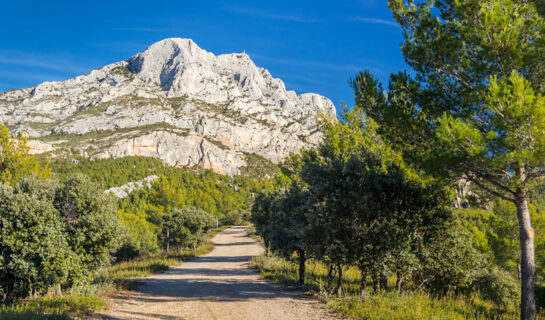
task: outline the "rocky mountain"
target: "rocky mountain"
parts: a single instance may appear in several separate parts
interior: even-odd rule
[[[298,152],[302,147],[316,145],[322,137],[317,129],[316,118],[319,112],[335,117],[335,107],[329,99],[312,93],[298,95],[293,91],[288,91],[280,79],[273,78],[267,70],[256,66],[247,54],[226,54],[217,56],[200,48],[190,39],[170,38],[156,43],[128,60],[111,64],[72,79],[56,82],[45,82],[33,87],[0,92],[0,121],[15,133],[22,132],[30,137],[29,143],[33,153],[48,153],[55,157],[77,154],[93,158],[119,157],[136,155],[154,157],[174,166],[200,166],[224,174],[237,175],[254,154],[276,163],[292,152]]]

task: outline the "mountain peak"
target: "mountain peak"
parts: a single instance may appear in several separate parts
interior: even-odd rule
[[[61,155],[68,149],[78,150],[81,155],[93,158],[137,155],[154,157],[174,166],[198,165],[221,173],[236,174],[253,159],[252,153],[273,162],[280,161],[290,153],[315,145],[321,140],[321,133],[317,130],[316,113],[321,112],[335,117],[335,107],[328,98],[312,93],[298,95],[286,89],[282,80],[275,78],[265,69],[256,66],[247,54],[241,53],[215,55],[201,48],[190,39],[168,38],[153,44],[128,60],[115,63],[69,80],[43,83],[35,87],[0,93],[0,120],[16,132],[23,132],[33,138],[34,151]]]
[[[139,78],[145,81],[154,81],[161,84],[163,88],[167,89],[176,74],[181,72],[184,65],[197,62],[206,63],[206,61],[212,59],[213,55],[197,46],[191,39],[173,38],[168,38],[153,44],[142,52],[130,58],[128,67],[133,71],[138,73]]]

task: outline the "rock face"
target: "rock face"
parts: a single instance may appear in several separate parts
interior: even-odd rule
[[[293,91],[287,91],[282,80],[273,78],[267,70],[256,66],[246,54],[227,54],[217,56],[200,48],[190,39],[171,38],[160,41],[126,61],[117,62],[72,79],[58,82],[45,82],[37,86],[0,93],[0,121],[11,128],[13,132],[23,132],[31,138],[30,145],[36,153],[47,152],[54,156],[76,153],[93,158],[118,157],[136,155],[154,157],[174,166],[200,166],[220,173],[233,175],[239,173],[239,169],[247,164],[247,154],[256,154],[273,162],[281,161],[291,152],[298,152],[302,147],[315,145],[322,139],[316,123],[318,112],[335,118],[335,107],[329,99],[312,93],[298,95]]]
[[[115,196],[119,198],[124,198],[128,196],[133,191],[142,189],[147,188],[151,188],[152,183],[159,178],[157,175],[151,175],[141,180],[133,182],[130,182],[124,185],[118,187],[114,187],[106,190],[105,193],[111,193]]]

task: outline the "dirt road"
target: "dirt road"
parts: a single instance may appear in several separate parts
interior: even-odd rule
[[[216,244],[215,249],[210,253],[171,269],[167,272],[145,278],[141,287],[126,300],[120,300],[111,306],[109,310],[100,315],[104,319],[161,319],[165,320],[214,319],[231,319],[235,320],[252,319],[264,320],[335,319],[314,300],[302,298],[299,291],[287,291],[280,285],[259,279],[257,272],[248,268],[250,257],[261,254],[263,250],[259,244],[248,236],[245,227],[233,227],[218,234],[213,240]]]

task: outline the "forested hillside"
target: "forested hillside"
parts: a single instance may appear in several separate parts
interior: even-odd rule
[[[157,252],[164,245],[162,231],[163,217],[177,208],[192,207],[201,209],[213,216],[213,225],[232,224],[239,224],[249,219],[249,210],[254,197],[261,190],[273,188],[283,183],[280,176],[273,178],[279,169],[269,162],[256,156],[255,168],[249,167],[246,175],[239,175],[234,177],[217,174],[212,171],[195,168],[174,168],[156,159],[143,157],[127,157],[115,159],[92,160],[81,158],[76,160],[56,159],[49,162],[53,177],[63,181],[76,174],[82,174],[87,176],[104,190],[153,175],[160,177],[152,183],[151,188],[142,188],[131,193],[126,197],[118,200],[118,214],[128,231],[128,238],[124,248],[123,257],[129,252],[137,255]],[[256,174],[258,170],[265,176],[271,177],[258,179]]]

